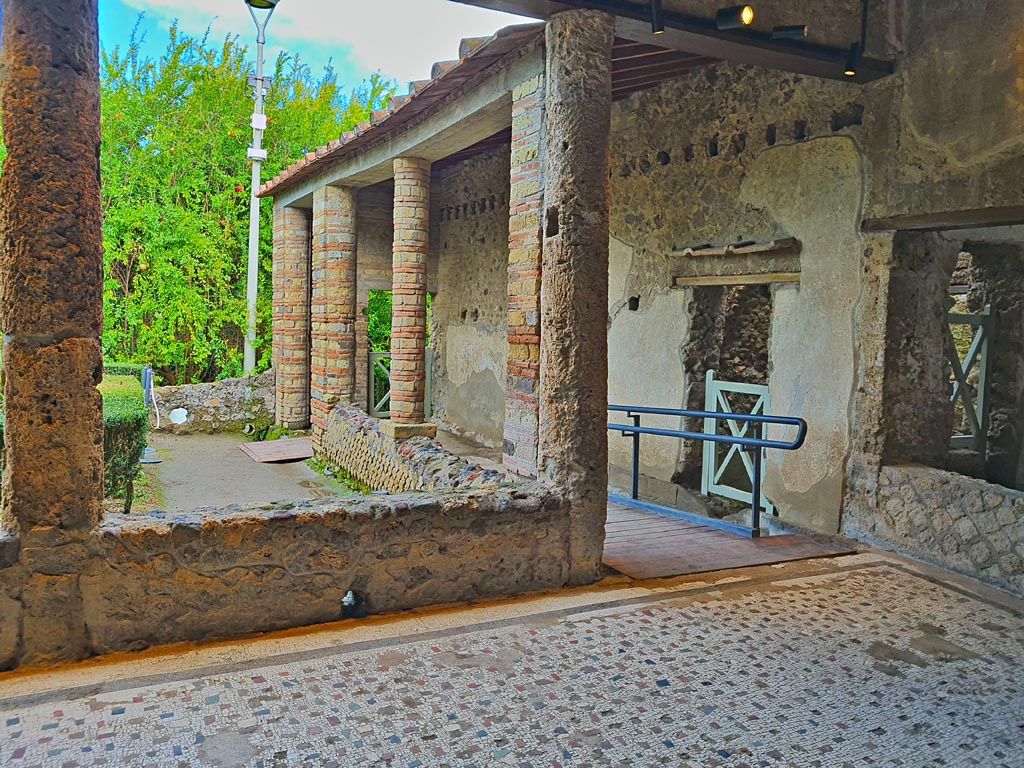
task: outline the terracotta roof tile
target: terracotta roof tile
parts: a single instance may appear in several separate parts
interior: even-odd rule
[[[386,109],[372,111],[370,122],[362,122],[325,146],[316,148],[261,187],[260,196],[266,196],[298,182],[316,171],[319,166],[334,161],[386,132],[399,129],[417,114],[437,103],[468,79],[484,71],[499,59],[543,34],[543,23],[508,26],[490,37],[468,38],[461,41],[459,49],[460,59],[434,63],[430,80],[420,80],[409,83],[408,95],[391,97]]]

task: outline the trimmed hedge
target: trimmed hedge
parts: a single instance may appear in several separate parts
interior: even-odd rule
[[[131,374],[106,376],[99,388],[103,398],[105,486],[105,495],[112,496],[125,492],[126,511],[130,510],[133,494],[133,481],[139,469],[139,463],[145,449],[149,415],[140,381]]]
[[[139,463],[146,445],[146,437],[148,430],[148,409],[145,402],[141,382],[132,374],[107,376],[99,387],[103,400],[105,496],[115,496],[123,492],[126,500],[125,511],[130,511],[133,495],[133,481],[139,469]],[[0,450],[4,443],[4,414],[0,409]]]
[[[110,377],[131,376],[137,379],[141,382],[143,374],[144,366],[141,364],[118,362],[105,362],[103,368],[104,378]]]

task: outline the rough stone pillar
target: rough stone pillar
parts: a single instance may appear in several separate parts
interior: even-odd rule
[[[862,294],[855,316],[855,335],[859,339],[857,381],[851,420],[851,445],[841,526],[845,535],[868,538],[879,532],[879,477],[882,465],[908,463],[943,464],[948,453],[953,416],[950,398],[949,368],[942,351],[947,308],[948,287],[958,248],[936,234],[879,233],[865,241]]]
[[[275,205],[274,214],[273,285],[273,356],[276,373],[276,415],[277,423],[288,428],[305,429],[310,423],[310,339],[309,334],[310,312],[311,218],[309,210]]]
[[[613,17],[600,12],[582,10],[559,13],[549,20],[546,30],[546,67],[545,209],[542,282],[542,327],[539,468],[541,477],[554,485],[570,504],[569,583],[590,583],[599,577],[607,509],[607,325],[610,191],[609,182],[611,102],[611,51],[614,35]]]
[[[429,244],[429,199],[431,162],[418,158],[396,158],[394,162],[395,180],[394,203],[393,282],[391,390],[391,417],[381,428],[393,437],[402,438],[425,434],[433,436],[437,427],[424,423],[426,370],[425,362],[427,267]]]
[[[2,106],[7,151],[0,186],[0,322],[3,335],[3,388],[6,423],[3,456],[3,526],[20,533],[20,559],[26,578],[20,596],[22,638],[20,663],[33,664],[81,658],[89,648],[82,615],[79,573],[86,563],[84,536],[103,517],[102,400],[96,388],[102,377],[102,222],[99,167],[100,133],[97,0],[5,0],[3,5]]]
[[[355,395],[355,307],[356,273],[355,189],[325,185],[313,192],[313,216],[310,321],[311,329],[310,402],[314,449],[318,449],[329,411],[339,402],[352,403]]]
[[[882,399],[885,429],[882,452],[882,464],[919,463],[941,468],[945,466],[952,431],[954,412],[951,402],[950,368],[946,356],[947,314],[950,308],[949,283],[960,245],[930,233],[897,233],[893,241],[892,266],[889,273],[884,381]]]
[[[543,204],[543,177],[544,99],[543,72],[515,87],[512,93],[512,130],[509,221],[508,294],[508,349],[503,450],[503,462],[506,468],[520,475],[536,478],[539,423],[540,329],[540,299],[542,255],[541,212]]]

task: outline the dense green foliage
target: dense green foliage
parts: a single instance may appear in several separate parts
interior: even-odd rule
[[[135,35],[125,49],[104,50],[101,65],[103,112],[101,165],[103,176],[105,267],[105,316],[104,351],[109,357],[151,364],[165,384],[211,380],[240,374],[245,321],[245,282],[251,165],[245,155],[251,140],[250,116],[254,106],[245,75],[252,70],[247,49],[232,37],[217,46],[205,38],[189,37],[172,26],[165,52],[158,60],[142,57]],[[339,136],[389,99],[394,85],[376,76],[353,94],[343,95],[330,68],[318,79],[297,58],[282,55],[275,62],[265,104],[269,123],[263,140],[269,158],[262,168],[265,182],[307,151]],[[270,365],[272,202],[264,199],[261,207],[260,294],[257,351],[260,371]]]
[[[148,426],[148,412],[141,384],[133,375],[105,377],[99,388],[103,397],[104,451],[104,488],[106,496],[118,496],[123,493],[126,498],[126,510],[131,507],[132,483],[139,470],[139,463],[145,449]]]

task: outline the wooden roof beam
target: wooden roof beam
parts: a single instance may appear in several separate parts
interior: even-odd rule
[[[867,83],[889,75],[894,71],[893,63],[868,57],[861,58],[856,77],[848,77],[843,74],[847,50],[800,41],[775,41],[768,33],[750,30],[718,30],[713,20],[688,16],[667,10],[662,13],[666,32],[655,37],[651,32],[647,5],[619,0],[453,0],[461,3],[543,19],[562,11],[584,8],[603,11],[616,16],[616,37],[686,52],[695,55],[766,68],[849,82]]]

